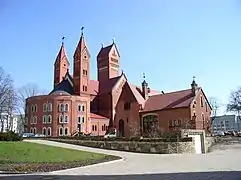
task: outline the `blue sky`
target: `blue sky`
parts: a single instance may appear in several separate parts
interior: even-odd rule
[[[96,56],[102,44],[109,45],[114,37],[121,55],[121,67],[131,83],[138,84],[142,83],[142,73],[145,72],[147,80],[151,88],[166,92],[189,88],[192,80],[192,76],[196,75],[196,82],[205,90],[207,97],[217,97],[223,105],[228,102],[230,91],[241,85],[241,3],[237,0],[162,0],[151,0],[147,1],[141,0],[123,0],[119,1],[107,0],[98,1],[94,0],[44,0],[40,1],[24,0],[0,0],[0,7],[0,55],[1,53],[0,64],[14,79],[17,87],[32,82],[38,84],[42,89],[51,90],[53,83],[53,64],[60,47],[62,35],[66,37],[65,43],[69,59],[72,64],[74,51],[79,39],[81,26],[85,27],[85,35],[91,56],[91,78],[96,80]]]

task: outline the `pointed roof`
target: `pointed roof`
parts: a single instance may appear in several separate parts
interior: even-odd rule
[[[66,59],[69,66],[69,63],[67,55],[64,44],[64,43],[63,41],[58,54],[55,61],[55,66],[58,62],[59,63],[64,59]]]
[[[112,47],[116,47],[115,48],[117,52],[117,54],[120,58],[120,55],[117,47],[115,43],[113,42],[112,44],[105,47],[102,46],[102,47],[97,56],[97,58],[101,57],[105,57],[108,56],[112,48]]]
[[[81,54],[83,51],[84,50],[86,49],[88,54],[88,56],[90,56],[87,46],[85,40],[83,32],[82,31],[80,39],[76,48],[74,55],[74,58],[77,54]]]

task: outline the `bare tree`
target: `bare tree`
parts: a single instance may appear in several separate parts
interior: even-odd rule
[[[1,133],[4,129],[4,124],[8,125],[7,126],[7,129],[10,129],[9,124],[10,117],[12,117],[12,113],[16,108],[17,103],[16,105],[17,100],[16,95],[13,84],[13,80],[10,75],[6,73],[2,67],[0,67],[0,115],[1,129]]]
[[[19,123],[20,129],[24,129],[24,125],[26,124],[25,112],[26,106],[26,99],[33,96],[42,95],[47,94],[47,91],[39,89],[38,85],[37,85],[33,83],[29,83],[19,88],[17,92],[18,98],[18,107],[17,111],[20,116]]]
[[[227,111],[233,112],[237,114],[238,114],[239,117],[241,110],[241,88],[237,88],[239,89],[236,91],[231,92],[230,99],[229,98],[229,103],[227,105]]]
[[[218,99],[214,97],[210,97],[209,99],[209,103],[212,109],[211,114],[210,125],[212,125],[217,116],[217,114],[221,106],[221,105]]]

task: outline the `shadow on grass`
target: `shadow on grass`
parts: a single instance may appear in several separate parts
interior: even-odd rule
[[[24,175],[10,176],[0,177],[1,180],[36,180],[47,180],[45,179],[52,180],[80,180],[78,179],[85,180],[97,180],[95,179],[102,180],[240,180],[241,178],[241,171],[219,171],[217,172],[199,172],[177,173],[154,174],[134,175],[99,175],[87,176],[77,175],[73,176],[69,175]]]

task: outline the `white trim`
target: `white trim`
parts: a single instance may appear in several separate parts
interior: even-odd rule
[[[69,132],[69,128],[67,127],[65,127],[64,130],[64,135],[67,136],[68,136]],[[66,128],[67,130],[67,135],[65,132]]]
[[[106,66],[99,68],[98,71],[103,71],[108,69],[108,67]]]
[[[43,127],[42,130],[42,134],[45,135],[47,134],[46,131],[47,133],[46,128],[47,127]],[[45,134],[44,132],[45,129]]]
[[[67,102],[64,106],[64,111],[67,112],[69,111],[69,104]],[[67,107],[67,108],[66,109],[66,107]]]
[[[59,123],[63,123],[64,121],[64,117],[61,113],[61,115],[59,115]],[[61,117],[62,117],[63,118],[61,118]],[[62,119],[62,122],[61,120]]]
[[[69,117],[70,116],[66,115],[64,117],[64,123],[68,123],[69,121]],[[66,122],[66,118],[67,116],[67,120]]]
[[[42,124],[46,124],[47,120],[46,122],[46,115],[43,115],[42,118]]]
[[[47,122],[45,123],[51,124],[52,122],[52,117],[53,116],[49,115],[47,117]]]
[[[52,112],[52,103],[48,103],[48,111],[51,112]]]

